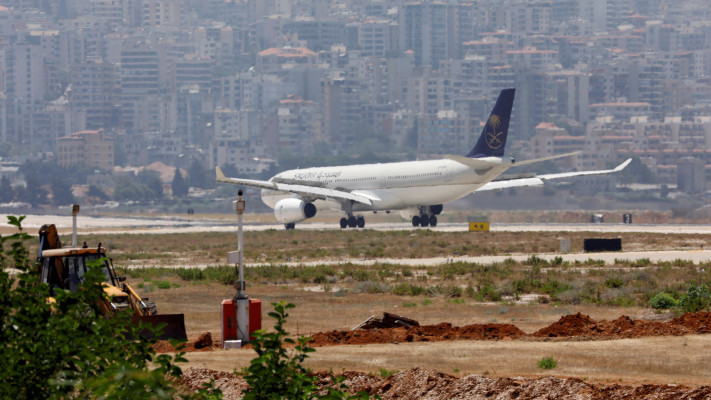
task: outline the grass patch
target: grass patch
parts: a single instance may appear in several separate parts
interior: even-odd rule
[[[557,361],[551,357],[545,357],[540,360],[537,363],[538,368],[548,370],[553,369],[557,367]]]

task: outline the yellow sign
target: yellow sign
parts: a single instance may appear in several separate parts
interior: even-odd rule
[[[477,231],[482,232],[488,232],[490,228],[489,222],[469,222],[469,232],[473,232]]]

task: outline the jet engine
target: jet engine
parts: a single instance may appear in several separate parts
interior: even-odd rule
[[[296,198],[287,198],[279,201],[275,204],[274,213],[277,220],[284,223],[293,223],[302,221],[315,216],[317,212],[317,210],[314,204],[309,202],[308,203]]]

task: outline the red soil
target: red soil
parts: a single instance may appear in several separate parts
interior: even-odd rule
[[[536,379],[520,377],[512,378],[488,378],[477,375],[471,375],[459,378],[451,375],[418,367],[398,373],[386,378],[377,377],[361,372],[347,371],[343,373],[344,382],[352,393],[364,391],[372,395],[378,395],[383,399],[413,400],[486,399],[508,400],[513,399],[611,399],[711,399],[711,386],[704,386],[693,388],[677,385],[657,385],[625,386],[614,384],[609,386],[592,384],[576,378],[545,377]],[[249,387],[241,377],[228,373],[204,369],[188,368],[184,374],[181,383],[196,391],[211,378],[215,380],[215,386],[221,389],[225,400],[240,399],[242,395],[242,390]],[[320,387],[330,386],[332,382],[328,373],[322,372],[316,375]]]
[[[667,322],[636,320],[624,315],[613,321],[602,320],[596,321],[585,315],[579,314],[563,316],[557,322],[528,335],[512,324],[475,324],[458,327],[453,326],[449,323],[409,327],[384,328],[321,332],[313,335],[309,344],[314,347],[339,345],[460,340],[510,340],[524,337],[537,338],[634,338],[648,336],[677,336],[681,335],[711,333],[711,312],[688,313]],[[219,347],[219,343],[200,347],[211,340],[207,331],[201,337],[186,343],[184,351],[209,351]],[[168,341],[159,341],[153,347],[157,353],[176,351]]]

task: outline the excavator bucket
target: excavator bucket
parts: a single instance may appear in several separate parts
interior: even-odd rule
[[[184,320],[184,314],[155,314],[157,315],[145,316],[132,316],[132,322],[135,326],[141,323],[155,327],[162,327],[161,334],[155,338],[162,340],[169,339],[187,340],[187,335]],[[147,329],[141,332],[141,336],[149,339],[155,336]]]

